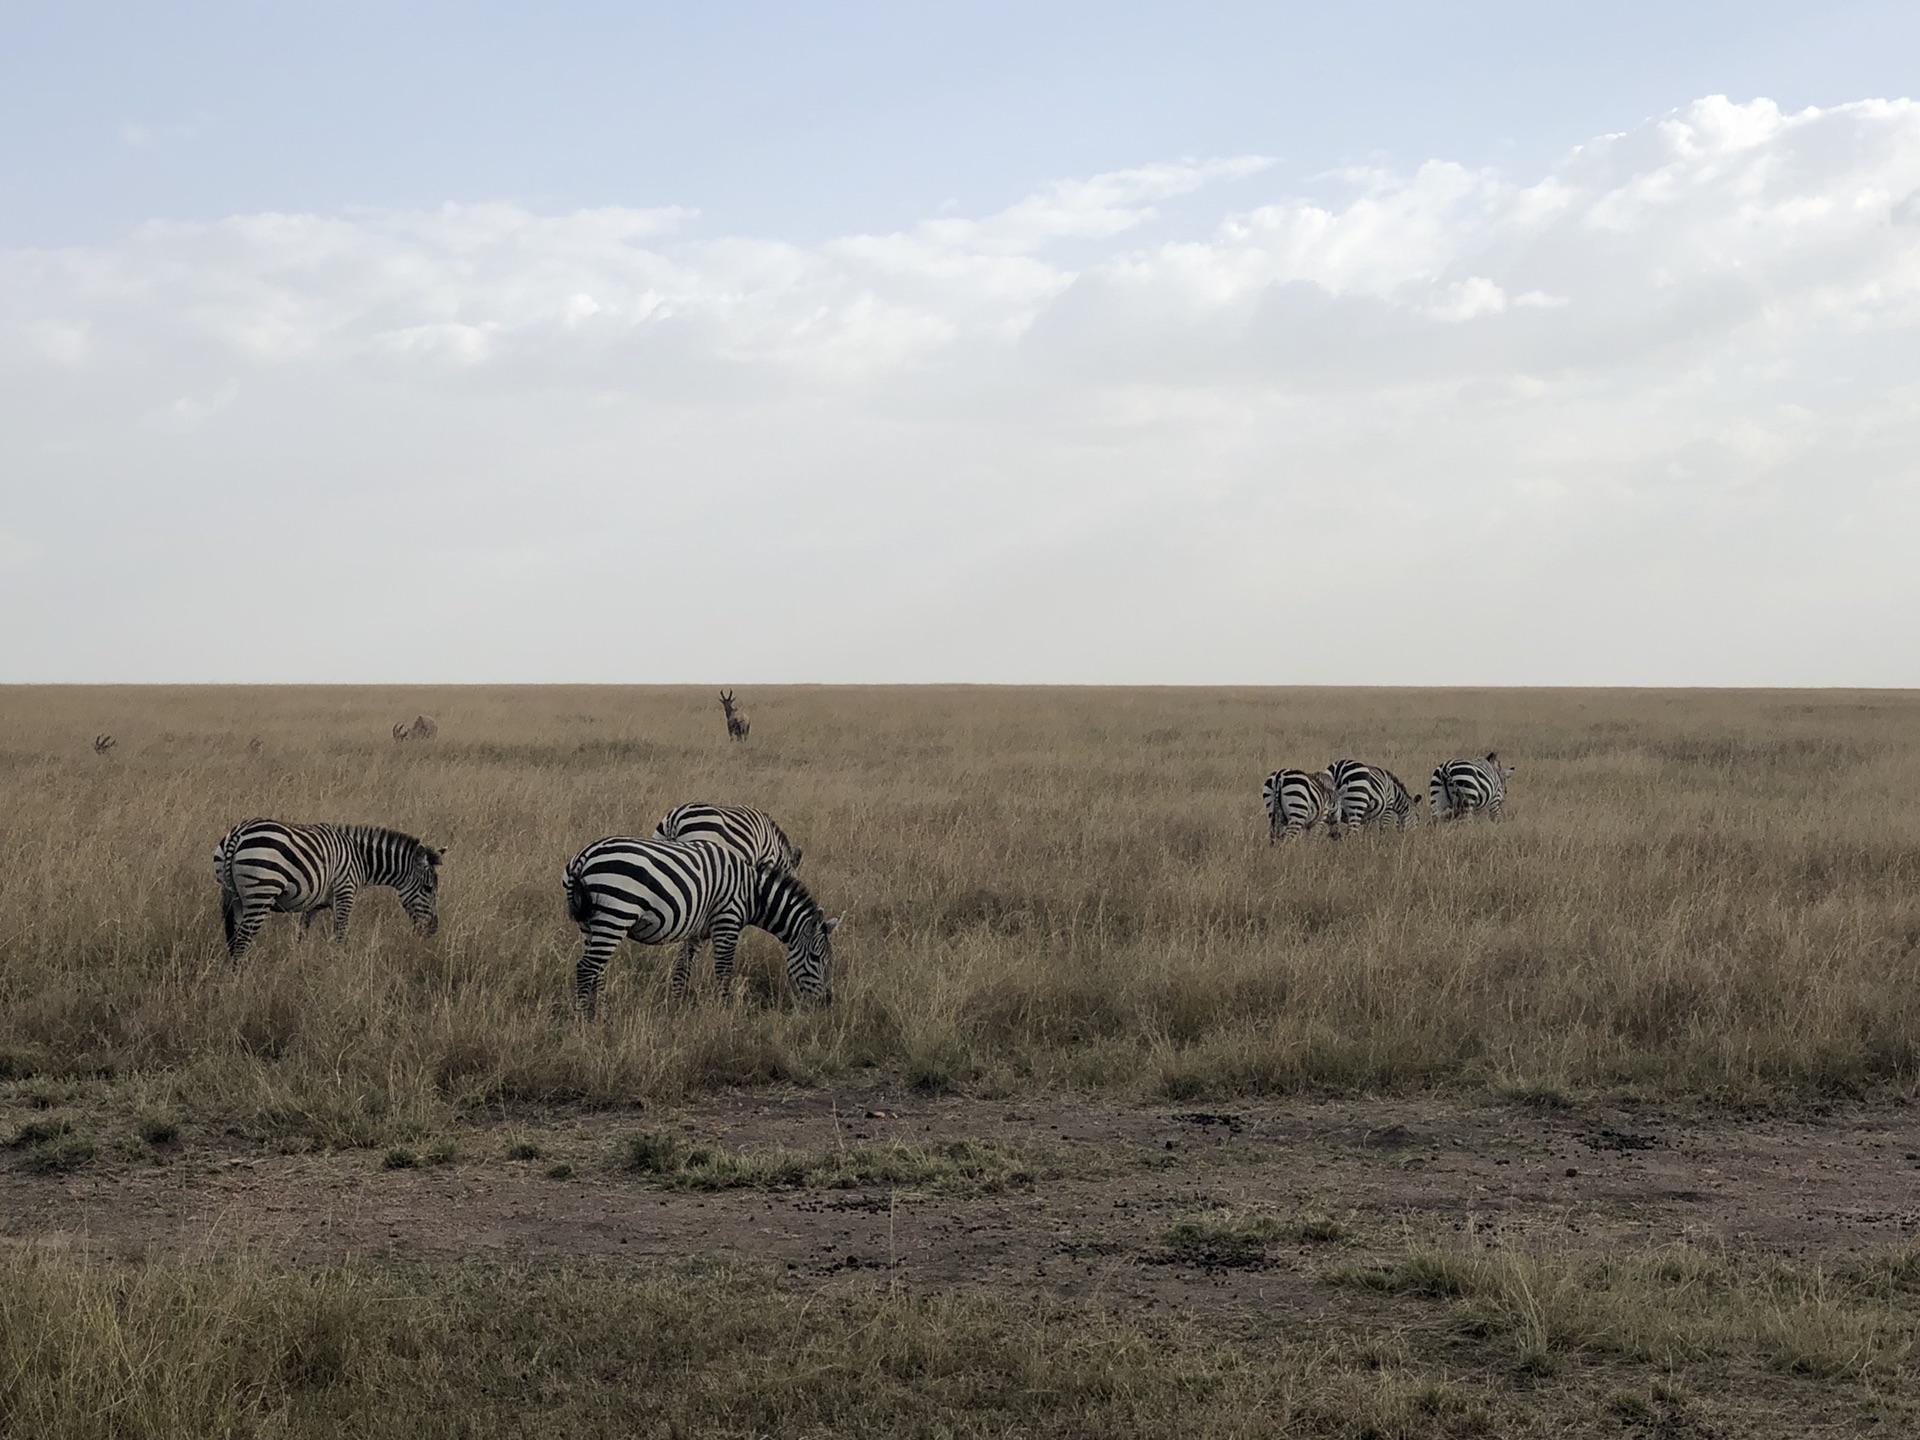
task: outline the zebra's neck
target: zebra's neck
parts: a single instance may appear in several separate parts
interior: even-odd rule
[[[792,945],[807,921],[819,919],[821,911],[802,884],[788,872],[763,866],[756,872],[754,913],[749,923],[767,931],[786,944]]]
[[[392,884],[407,874],[421,843],[416,837],[381,827],[355,825],[335,827],[343,840],[354,855],[367,882],[375,884]]]

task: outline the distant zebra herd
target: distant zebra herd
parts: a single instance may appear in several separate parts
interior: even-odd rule
[[[800,993],[830,1003],[832,996],[832,936],[840,918],[828,918],[795,875],[802,853],[769,815],[746,807],[693,803],[671,809],[650,838],[611,837],[589,844],[562,872],[567,912],[586,940],[575,976],[575,1008],[586,1017],[594,1013],[606,964],[624,936],[646,945],[679,944],[669,991],[676,1001],[684,994],[695,952],[702,941],[712,940],[716,974],[724,985],[731,977],[735,948],[743,927],[765,929],[787,946],[787,972]],[[222,839],[214,855],[228,955],[237,964],[271,912],[298,913],[303,935],[322,911],[332,911],[334,938],[344,940],[357,892],[374,885],[392,887],[421,935],[435,934],[438,874],[445,852],[399,831],[369,826],[285,823],[255,817],[236,826]]]
[[[797,877],[803,852],[769,815],[749,807],[694,802],[673,807],[648,837],[613,836],[589,844],[567,864],[561,877],[567,912],[585,942],[575,969],[574,1006],[582,1016],[594,1015],[605,969],[623,937],[647,946],[677,945],[668,993],[683,998],[699,944],[712,941],[715,973],[724,986],[730,979],[740,932],[749,926],[767,931],[785,944],[788,976],[801,995],[832,1001],[832,937],[841,917],[828,918]],[[236,826],[221,840],[214,857],[228,957],[237,965],[272,912],[299,914],[303,935],[323,911],[331,911],[334,939],[344,939],[359,890],[390,886],[420,934],[436,933],[438,878],[445,852],[398,830],[358,825],[293,824],[254,817]],[[1445,761],[1433,771],[1426,797],[1412,793],[1389,769],[1343,758],[1316,772],[1285,768],[1270,773],[1261,789],[1270,843],[1295,839],[1321,827],[1336,840],[1349,830],[1406,829],[1416,825],[1423,797],[1436,823],[1482,814],[1498,822],[1513,768],[1491,751],[1485,757]],[[730,740],[744,740],[749,725],[731,690],[720,693]],[[392,728],[395,740],[433,739],[439,727],[425,715]],[[116,742],[102,733],[93,748],[104,756]]]
[[[1418,823],[1417,808],[1423,796],[1411,794],[1399,778],[1385,768],[1341,758],[1317,773],[1285,768],[1268,775],[1261,796],[1269,820],[1269,843],[1297,838],[1324,824],[1329,838],[1337,839],[1349,829],[1406,829]],[[1429,784],[1430,812],[1436,822],[1459,820],[1477,813],[1498,822],[1514,766],[1502,764],[1496,751],[1480,759],[1455,759],[1436,767]]]

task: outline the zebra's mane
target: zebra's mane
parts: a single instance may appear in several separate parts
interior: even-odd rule
[[[438,864],[441,850],[429,845],[417,836],[387,827],[359,824],[337,824],[327,827],[358,844],[378,845],[396,848],[402,847],[426,851],[432,863]]]
[[[825,912],[797,876],[777,866],[761,864],[755,868],[755,910],[764,915],[770,913],[788,914],[797,912],[801,918],[821,920]]]

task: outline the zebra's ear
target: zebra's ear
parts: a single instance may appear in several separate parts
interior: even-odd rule
[[[844,917],[836,916],[824,920],[821,926],[823,933],[830,934],[836,930]]]
[[[1489,752],[1486,757],[1487,761],[1491,763],[1498,764],[1498,757],[1497,752]]]
[[[793,852],[792,861],[793,865],[797,867],[801,863],[804,851],[799,847],[794,847]]]
[[[433,866],[437,867],[442,863],[447,847],[443,846],[437,849],[426,846],[429,863]]]

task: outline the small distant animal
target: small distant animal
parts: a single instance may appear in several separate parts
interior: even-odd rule
[[[1421,797],[1412,795],[1398,778],[1383,768],[1347,759],[1335,762],[1327,768],[1332,790],[1328,819],[1329,835],[1337,840],[1347,827],[1364,829],[1388,825],[1403,830],[1417,824],[1416,809]]]
[[[420,714],[409,724],[405,722],[397,723],[391,728],[395,741],[403,741],[410,738],[433,739],[437,737],[437,724],[429,717]]]
[[[99,755],[106,755],[116,746],[117,741],[111,734],[103,733],[96,736],[93,742],[93,751]]]
[[[747,807],[690,802],[671,809],[655,830],[653,838],[675,840],[709,840],[728,845],[756,865],[764,864],[790,872],[797,872],[803,851],[793,844],[781,827],[766,813]]]
[[[1490,821],[1499,821],[1508,782],[1517,767],[1501,764],[1497,752],[1489,752],[1484,759],[1458,759],[1445,762],[1434,770],[1430,784],[1431,810],[1436,821],[1463,819],[1476,812],[1484,812]]]
[[[563,883],[569,915],[586,938],[575,976],[575,1010],[585,1018],[595,1013],[603,972],[623,936],[649,946],[681,942],[671,971],[670,997],[683,998],[698,945],[711,938],[716,975],[724,986],[731,976],[734,954],[743,927],[765,929],[787,946],[786,971],[801,994],[831,1002],[832,937],[840,918],[828,918],[796,876],[771,866],[755,866],[730,846],[700,841],[608,837],[586,847],[564,868]]]
[[[749,730],[749,720],[747,714],[736,706],[734,693],[731,689],[720,692],[720,702],[723,706],[729,738],[735,741],[743,741],[747,738]]]
[[[1316,825],[1329,823],[1329,809],[1334,791],[1330,770],[1312,773],[1296,769],[1281,769],[1267,777],[1262,790],[1263,803],[1269,818],[1269,843],[1308,834]]]
[[[391,886],[420,934],[431,936],[437,931],[436,898],[438,874],[445,852],[402,832],[364,825],[290,824],[254,817],[232,828],[216,848],[214,860],[221,891],[222,919],[231,962],[238,963],[270,912],[300,913],[303,936],[321,910],[332,909],[334,940],[344,940],[358,890],[370,886]]]

